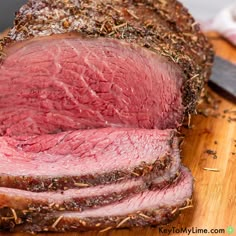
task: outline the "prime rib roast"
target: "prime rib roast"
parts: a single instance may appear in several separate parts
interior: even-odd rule
[[[104,230],[116,228],[165,224],[171,221],[185,208],[192,203],[193,179],[189,170],[181,164],[178,133],[185,117],[194,112],[204,84],[208,80],[213,59],[213,49],[188,11],[175,0],[30,0],[16,13],[15,24],[7,36],[0,41],[0,230],[36,232],[45,231],[67,231]]]

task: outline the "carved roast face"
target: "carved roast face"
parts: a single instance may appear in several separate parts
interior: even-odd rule
[[[181,90],[183,79],[179,68],[165,58],[143,48],[116,40],[100,38],[96,39],[87,39],[76,36],[68,36],[64,35],[40,38],[22,42],[12,46],[7,52],[7,56],[0,67],[0,133],[8,135],[55,133],[67,130],[106,127],[134,127],[151,129],[156,128],[162,129],[178,127],[183,118],[184,109],[182,103],[182,95]]]

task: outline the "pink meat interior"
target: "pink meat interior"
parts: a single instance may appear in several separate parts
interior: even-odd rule
[[[75,199],[91,198],[97,196],[105,196],[111,194],[117,193],[118,194],[133,188],[141,187],[144,183],[142,179],[133,179],[119,183],[114,183],[110,185],[101,185],[93,187],[78,189],[71,189],[67,190],[62,193],[62,191],[54,192],[44,192],[38,193],[22,190],[12,188],[8,188],[0,187],[0,208],[6,207],[10,207],[18,209],[20,208],[22,209],[27,208],[27,205],[34,202],[40,201],[45,204],[63,204],[63,202],[72,201]]]
[[[182,119],[183,111],[181,89],[183,80],[179,68],[165,58],[143,48],[115,40],[102,38],[96,39],[88,39],[77,36],[62,35],[64,37],[54,36],[15,43],[6,52],[7,56],[0,67],[0,135],[14,135],[55,133],[68,130],[107,127],[123,127],[154,128],[164,129],[169,128],[176,128]]]
[[[103,129],[95,129],[76,131],[69,131],[58,134],[48,135],[18,137],[0,137],[0,174],[15,176],[21,175],[28,176],[42,176],[46,177],[53,176],[79,176],[101,174],[118,170],[131,171],[136,167],[145,163],[151,164],[167,155],[171,155],[173,160],[172,167],[166,171],[175,173],[179,167],[180,161],[178,145],[175,137],[172,147],[173,130],[166,130],[128,129],[105,128]]]
[[[142,192],[120,202],[115,203],[95,209],[89,209],[82,212],[64,212],[57,215],[62,215],[66,218],[74,218],[99,217],[103,216],[104,217],[124,215],[132,214],[133,213],[144,210],[153,210],[161,208],[179,206],[183,205],[186,200],[187,199],[191,198],[192,192],[192,177],[190,172],[183,166],[181,169],[181,175],[177,182],[174,182],[162,189],[147,191]]]

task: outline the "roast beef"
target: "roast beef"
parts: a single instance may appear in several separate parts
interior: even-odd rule
[[[46,37],[31,40],[13,45],[4,52],[8,55],[0,69],[1,78],[0,83],[0,134],[5,135],[11,135],[57,133],[64,130],[106,127],[122,127],[157,128],[162,129],[178,127],[183,117],[183,110],[181,90],[183,80],[183,76],[178,67],[168,60],[137,46],[109,39],[84,39],[79,36],[59,35],[61,36]]]
[[[103,129],[95,129],[76,131],[70,131],[52,135],[5,137],[0,137],[0,171],[1,175],[0,184],[2,186],[35,191],[40,191],[60,189],[76,188],[96,185],[110,183],[134,177],[144,176],[148,179],[155,177],[165,177],[166,180],[173,178],[179,169],[180,161],[178,146],[178,142],[174,135],[174,130],[168,130],[126,129],[107,128]]]
[[[167,223],[189,204],[192,193],[192,176],[186,168],[180,166],[177,131],[186,115],[194,111],[205,81],[209,78],[213,57],[213,49],[188,11],[176,0],[66,0],[30,0],[17,13],[14,27],[0,43],[0,195],[0,230],[40,232],[38,231],[100,230],[123,227],[154,225]]]
[[[31,212],[49,212],[57,210],[61,211],[65,210],[82,211],[89,207],[96,207],[109,204],[118,201],[120,201],[132,195],[143,191],[150,188],[161,188],[165,187],[170,184],[174,181],[176,181],[180,174],[178,170],[175,176],[171,178],[167,178],[163,176],[151,179],[146,179],[142,178],[126,180],[122,181],[118,183],[113,183],[109,185],[101,185],[93,187],[86,187],[78,189],[74,188],[74,189],[63,190],[51,192],[43,192],[39,193],[29,191],[21,190],[14,188],[8,188],[0,187],[0,208],[6,207],[19,210],[28,210]],[[79,186],[82,187],[82,184]]]
[[[94,209],[85,210],[82,212],[58,211],[48,214],[44,214],[21,210],[19,211],[14,211],[6,208],[1,210],[2,218],[0,218],[0,225],[2,228],[23,231],[35,232],[44,231],[75,231],[81,231],[95,229],[97,230],[107,228],[116,228],[138,226],[153,225],[167,223],[171,220],[178,214],[180,210],[191,202],[192,188],[192,177],[190,173],[186,168],[182,167],[179,178],[171,184],[161,189],[146,190],[142,193],[136,194],[122,201]]]
[[[183,113],[193,112],[204,82],[209,76],[213,55],[212,48],[194,20],[183,6],[175,0],[162,1],[154,0],[111,1],[73,0],[66,1],[58,0],[29,0],[28,4],[24,5],[17,14],[15,24],[8,37],[2,41],[0,48],[5,56],[0,71],[1,75],[1,95],[0,106],[1,110],[0,117],[2,134],[12,134],[54,132],[66,129],[107,126],[131,126],[147,128],[174,128],[182,121]],[[68,32],[75,32],[79,33],[74,39],[68,38]],[[67,33],[59,40],[57,34]],[[51,36],[40,40],[38,36]],[[4,105],[6,96],[8,106]],[[21,113],[20,117],[16,110]]]

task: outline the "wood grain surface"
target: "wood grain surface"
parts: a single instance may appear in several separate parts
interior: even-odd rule
[[[194,207],[183,211],[181,215],[173,222],[167,226],[164,226],[163,229],[170,229],[175,226],[178,230],[181,227],[204,229],[225,229],[229,226],[233,226],[236,232],[236,119],[236,105],[227,100],[223,96],[208,89],[211,95],[217,103],[219,108],[215,110],[208,108],[208,112],[213,114],[208,116],[198,115],[192,116],[191,123],[191,129],[182,129],[186,137],[183,146],[182,156],[184,164],[190,168],[194,176],[195,180],[194,194],[193,199]],[[103,233],[104,236],[145,236],[168,235],[160,232],[159,228],[138,228],[129,230],[114,230]],[[217,54],[225,58],[236,61],[236,49],[215,34],[210,34],[209,36],[214,44]],[[41,236],[57,235],[66,236],[94,236],[99,233],[94,232],[87,233],[45,234],[38,234]],[[28,234],[24,233],[6,234],[0,233],[2,235],[22,236]],[[212,150],[216,152],[215,158],[210,154],[208,150]],[[219,171],[212,171],[204,170],[204,168],[213,168]],[[188,235],[184,233],[172,233],[169,235]],[[206,235],[223,235],[221,234],[212,234],[210,233]],[[235,231],[232,235],[236,235]]]

